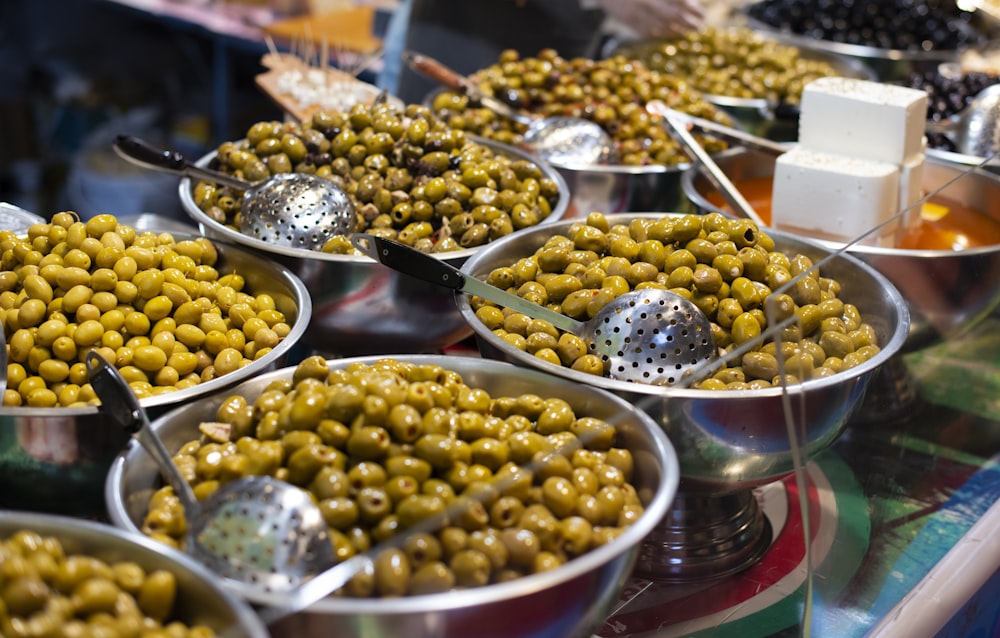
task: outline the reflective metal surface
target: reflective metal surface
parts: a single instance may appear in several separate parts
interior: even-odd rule
[[[679,477],[674,451],[664,434],[649,417],[618,397],[565,379],[495,361],[471,357],[394,355],[399,360],[437,364],[460,373],[467,384],[487,390],[493,396],[515,396],[528,392],[543,396],[559,396],[576,410],[615,423],[622,442],[634,454],[636,470],[633,480],[646,507],[643,515],[617,539],[554,569],[500,584],[433,595],[382,599],[328,598],[302,612],[283,619],[270,626],[273,636],[360,638],[392,636],[508,638],[512,636],[587,636],[608,614],[636,560],[641,541],[664,516],[674,496]],[[131,445],[113,465],[106,484],[110,515],[114,524],[134,533],[147,507],[149,496],[159,485],[153,461],[136,445]],[[212,418],[225,396],[215,395],[183,406],[158,419],[153,425],[171,450],[197,435],[197,422]],[[292,370],[286,368],[247,382],[235,390],[247,397],[256,396],[272,379],[290,377]],[[377,358],[330,360],[331,369]]]

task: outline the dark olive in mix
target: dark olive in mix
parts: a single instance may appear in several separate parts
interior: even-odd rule
[[[798,103],[805,84],[820,77],[839,75],[839,71],[827,62],[803,56],[799,48],[779,43],[747,28],[716,29],[709,28],[672,39],[645,44],[621,52],[626,56],[638,59],[651,69],[670,75],[683,78],[698,90],[706,94],[746,99],[765,99],[773,103]]]
[[[773,240],[750,221],[730,219],[718,213],[633,219],[630,223],[611,226],[602,213],[592,213],[586,220],[572,224],[564,234],[555,234],[532,254],[492,271],[484,281],[578,320],[593,318],[610,300],[632,289],[664,288],[691,300],[708,316],[720,354],[725,355],[738,348],[750,348],[740,358],[693,387],[715,390],[754,389],[830,376],[868,360],[880,350],[873,327],[864,322],[857,307],[839,298],[840,283],[819,273],[805,254],[787,255],[775,249]],[[498,338],[550,363],[599,376],[606,374],[605,363],[577,336],[557,331],[552,325],[473,296],[472,305],[476,315]],[[797,317],[781,330],[781,349],[767,334],[769,320],[783,321]],[[785,291],[775,292],[801,273],[808,273]],[[770,318],[764,302],[774,294],[773,313]],[[783,360],[786,378],[779,377],[778,357]]]
[[[971,12],[961,10],[953,0],[765,0],[749,5],[745,10],[750,17],[777,29],[818,39],[855,45],[915,52],[930,51],[950,51],[985,41],[985,35],[973,23]]]
[[[254,181],[280,173],[294,172],[315,174],[335,181],[355,202],[362,232],[388,237],[427,252],[445,252],[475,247],[545,219],[566,193],[559,193],[557,183],[544,175],[538,163],[503,154],[467,137],[465,131],[446,125],[423,106],[409,104],[402,113],[389,104],[375,105],[356,104],[347,112],[320,111],[304,123],[264,121],[252,125],[243,140],[220,144],[211,167]],[[211,218],[238,231],[241,193],[203,180],[193,188],[195,204]],[[349,239],[338,234],[322,247],[323,252],[344,254],[356,252]]]
[[[620,56],[599,60],[581,58],[565,59],[549,48],[533,57],[522,57],[514,50],[503,51],[498,62],[475,73],[471,78],[483,92],[493,96],[526,113],[544,117],[564,115],[588,119],[599,123],[613,138],[619,163],[627,165],[675,165],[690,161],[680,147],[664,129],[660,117],[648,114],[644,104],[653,99],[663,100],[672,108],[725,124],[731,123],[727,115],[702,97],[701,93],[682,77],[649,69],[644,63]],[[434,112],[452,127],[505,143],[519,145],[526,128],[472,102],[463,94],[444,90],[434,96],[431,106]],[[716,139],[697,136],[710,153],[726,149],[726,144]]]
[[[945,74],[936,69],[912,73],[902,85],[926,91],[928,95],[927,120],[932,121],[943,121],[963,110],[979,92],[987,87],[1000,82],[1000,76],[989,73],[969,71],[956,76]],[[928,132],[927,136],[928,144],[933,148],[956,152],[957,148],[953,140],[944,134]]]
[[[241,273],[220,273],[216,268],[218,253],[214,243],[203,237],[179,240],[169,233],[142,231],[121,223],[111,214],[101,214],[82,222],[74,212],[53,214],[50,222],[32,225],[22,238],[9,231],[0,231],[0,329],[4,329],[7,343],[7,383],[2,405],[35,407],[80,406],[97,403],[84,360],[94,350],[117,368],[139,398],[187,388],[239,369],[267,354],[292,330],[270,294],[251,294]]]
[[[178,594],[177,577],[166,569],[147,570],[135,562],[125,560],[110,562],[82,553],[70,553],[59,539],[24,528],[0,542],[0,633],[4,637],[85,636],[172,638],[208,638],[216,633],[205,625],[189,625],[176,618],[175,602]]]
[[[310,491],[330,529],[335,555],[342,561],[447,510],[448,520],[438,530],[411,532],[400,546],[382,552],[338,594],[353,597],[419,595],[487,585],[554,568],[615,538],[641,515],[644,509],[631,479],[635,463],[629,450],[618,445],[616,428],[609,422],[575,411],[564,399],[531,394],[492,397],[486,390],[466,383],[460,374],[439,365],[404,362],[388,358],[332,370],[322,357],[310,356],[298,364],[290,379],[274,381],[256,398],[232,395],[219,406],[214,423],[201,424],[202,436],[183,445],[173,458],[201,500],[226,482],[248,474],[275,476]],[[145,534],[176,547],[183,541],[185,522],[181,504],[168,485],[154,492],[141,528]]]

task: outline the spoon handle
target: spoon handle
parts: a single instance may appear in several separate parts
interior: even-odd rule
[[[251,183],[217,171],[208,170],[190,162],[180,153],[159,148],[134,136],[118,135],[112,147],[119,156],[133,164],[155,170],[211,181],[244,191],[252,187]]]
[[[766,138],[750,134],[735,128],[669,108],[661,101],[656,100],[648,102],[646,107],[649,112],[664,117],[671,116],[677,120],[727,140],[736,142],[761,151],[776,155],[780,155],[789,150],[785,145]]]
[[[510,308],[533,318],[545,320],[558,329],[578,334],[583,327],[580,322],[472,277],[468,277],[458,269],[435,257],[396,241],[367,234],[355,234],[351,239],[355,246],[370,257],[395,270],[446,288],[479,296],[490,301]]]
[[[128,384],[115,367],[111,365],[95,352],[89,352],[86,357],[87,370],[93,388],[101,402],[101,410],[105,412],[135,438],[151,456],[174,490],[188,516],[193,518],[199,507],[197,500],[191,487],[180,472],[158,435],[153,431],[146,414]]]
[[[668,114],[662,120],[666,124],[682,147],[700,163],[709,179],[720,192],[737,215],[750,219],[762,227],[767,226],[760,217],[731,181],[686,128],[686,124],[674,119],[673,115]]]
[[[472,100],[476,101],[495,113],[521,124],[530,125],[536,118],[519,112],[509,105],[493,96],[484,93],[472,82],[466,77],[435,59],[425,55],[411,51],[405,51],[402,55],[403,61],[412,69],[420,73],[450,89],[464,93]]]

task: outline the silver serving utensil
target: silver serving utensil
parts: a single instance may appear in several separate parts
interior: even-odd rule
[[[407,50],[401,57],[413,69],[431,78],[450,89],[463,92],[472,99],[501,116],[528,127],[523,136],[523,144],[537,155],[557,165],[582,166],[614,163],[616,159],[613,139],[598,123],[582,118],[566,116],[537,117],[520,112],[493,96],[484,93],[470,80],[431,57]]]
[[[646,106],[650,113],[662,116],[663,123],[688,154],[692,156],[704,169],[708,178],[719,191],[736,213],[743,217],[750,219],[762,227],[766,225],[750,204],[743,196],[732,182],[687,129],[685,124],[674,116],[670,109],[658,108],[656,103],[652,102]]]
[[[90,352],[85,359],[91,383],[104,411],[134,437],[152,457],[182,503],[187,525],[184,551],[221,576],[232,579],[234,587],[249,592],[270,592],[294,589],[335,562],[328,527],[319,510],[305,490],[269,476],[249,476],[228,482],[200,503],[154,429],[138,400],[118,370],[95,352]]]
[[[635,290],[620,295],[601,309],[592,319],[582,322],[556,312],[466,275],[449,264],[399,242],[365,234],[352,235],[352,241],[359,250],[390,268],[447,288],[479,296],[537,319],[546,320],[558,329],[577,335],[587,343],[590,351],[603,359],[608,376],[616,379],[647,384],[671,385],[685,378],[685,374],[717,355],[710,321],[692,301],[666,290],[650,288]]]
[[[160,149],[136,137],[121,135],[116,138],[113,148],[125,160],[146,168],[215,182],[244,192],[240,215],[240,232],[275,245],[319,251],[332,236],[355,233],[359,225],[354,203],[347,194],[332,181],[313,175],[301,173],[278,174],[259,182],[249,182],[221,172],[202,168],[188,161],[179,153]]]
[[[981,157],[988,156],[1000,149],[1000,84],[994,84],[980,91],[961,112],[945,120],[927,123],[926,131],[932,133],[941,133],[951,137],[960,153]]]
[[[669,114],[675,120],[701,130],[710,135],[751,148],[776,155],[781,155],[790,149],[786,145],[766,138],[750,134],[742,130],[689,114],[669,107],[660,100],[653,100],[646,103],[646,109],[651,113],[665,117]]]

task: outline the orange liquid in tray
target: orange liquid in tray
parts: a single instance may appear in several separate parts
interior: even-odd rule
[[[940,197],[934,197],[924,204],[922,217],[908,232],[897,247],[904,249],[943,250],[959,250],[1000,244],[1000,223],[984,214],[955,201]],[[734,180],[735,186],[766,223],[770,224],[772,213],[772,177]],[[732,211],[718,193],[713,191],[707,195],[707,199],[722,210]]]

